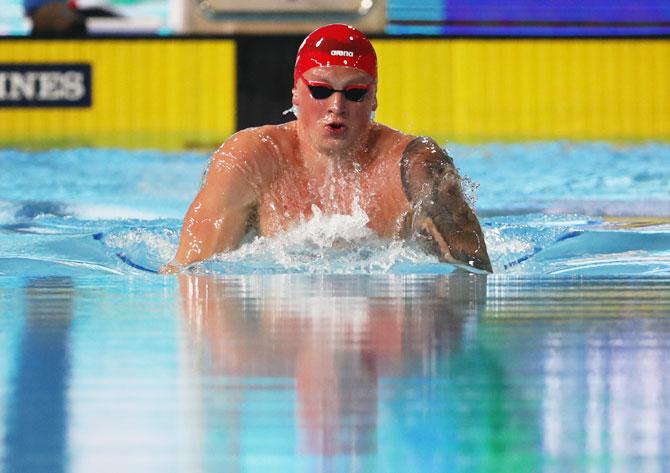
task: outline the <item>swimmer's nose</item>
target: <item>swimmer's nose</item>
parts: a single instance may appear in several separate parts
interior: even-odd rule
[[[327,99],[329,100],[328,107],[328,111],[331,113],[340,115],[346,112],[345,99],[344,95],[340,92],[335,92]]]

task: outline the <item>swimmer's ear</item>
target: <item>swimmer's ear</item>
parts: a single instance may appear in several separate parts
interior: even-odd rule
[[[377,95],[377,89],[376,84],[375,84],[373,92],[374,92],[373,99],[373,106],[372,108],[373,112],[377,110],[378,106]]]
[[[300,104],[298,102],[297,87],[293,87],[292,90],[292,104],[295,106]]]

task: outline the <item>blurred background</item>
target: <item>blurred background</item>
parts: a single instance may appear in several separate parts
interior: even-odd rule
[[[305,34],[323,23],[344,22],[355,25],[371,36],[380,56],[379,121],[411,133],[431,135],[440,141],[479,142],[571,139],[621,141],[668,140],[670,131],[670,0],[587,1],[493,0],[344,0],[335,4],[324,0],[82,0],[66,2],[38,0],[0,0],[0,146],[38,148],[87,146],[172,149],[214,148],[236,129],[290,119],[281,112],[290,107],[291,73],[297,49]]]

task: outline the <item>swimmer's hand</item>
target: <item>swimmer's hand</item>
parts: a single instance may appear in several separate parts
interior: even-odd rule
[[[159,274],[167,275],[172,274],[176,274],[182,271],[183,267],[183,266],[177,263],[173,260],[162,266],[158,271]]]
[[[466,200],[461,188],[461,181],[451,158],[432,140],[420,137],[410,142],[403,154],[402,169],[402,184],[414,213],[413,227],[443,262],[466,265],[476,269],[492,272],[492,268],[479,222]]]
[[[446,211],[443,215],[438,214],[433,217],[424,217],[418,225],[420,233],[428,242],[434,246],[433,250],[443,262],[466,265],[476,269],[492,272],[491,264],[484,245],[480,230],[472,228],[472,221],[462,225],[455,223],[456,218],[451,221]]]

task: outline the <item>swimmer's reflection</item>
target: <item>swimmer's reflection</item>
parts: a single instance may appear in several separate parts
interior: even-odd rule
[[[253,399],[258,380],[277,379],[269,385],[279,390],[295,390],[295,406],[287,407],[280,402],[246,415],[268,416],[260,424],[276,425],[282,421],[287,434],[297,428],[299,446],[284,445],[306,455],[355,457],[376,451],[380,379],[411,376],[435,377],[436,360],[444,358],[460,346],[466,319],[474,317],[485,296],[485,278],[470,276],[436,278],[428,284],[417,284],[415,280],[401,277],[393,278],[279,275],[270,277],[223,279],[182,275],[180,282],[192,361],[198,377],[219,380],[213,385],[225,388],[217,394],[203,393],[209,400],[208,418],[216,401],[225,406],[221,420],[231,434],[227,454],[234,458],[241,455],[239,442],[242,432],[230,432],[243,425],[239,411]]]

